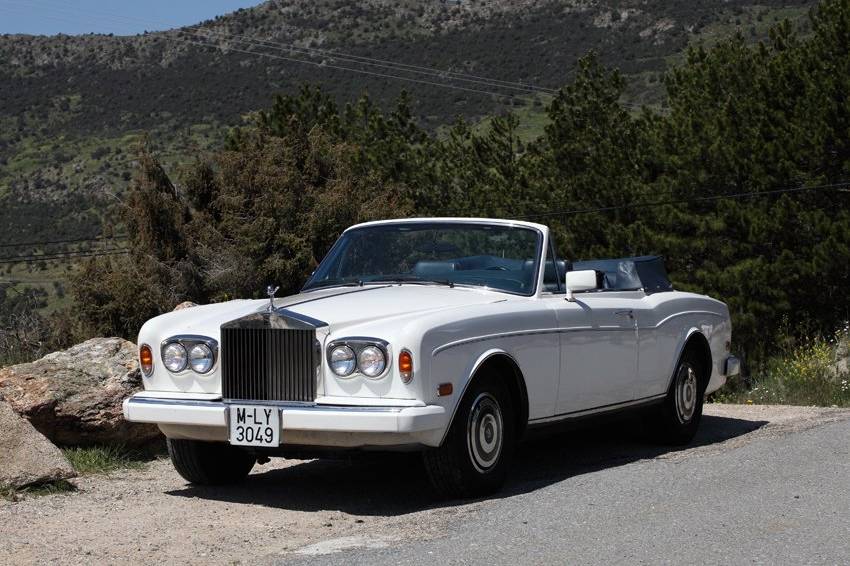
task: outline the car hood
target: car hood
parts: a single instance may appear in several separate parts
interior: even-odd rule
[[[423,314],[440,310],[504,301],[508,299],[508,295],[482,289],[405,284],[356,287],[342,287],[311,291],[275,300],[275,308],[286,310],[326,323],[331,334],[342,329],[364,323]],[[153,335],[197,334],[218,337],[218,330],[221,325],[268,309],[269,300],[236,300],[227,302],[200,306],[164,314],[148,322],[140,334],[140,339],[153,339]]]
[[[341,292],[317,295],[318,292],[309,292],[290,297],[280,302],[278,306],[290,311],[327,323],[331,333],[350,326],[355,326],[362,323],[428,313],[441,310],[502,301],[506,300],[506,295],[482,289],[475,289],[456,287],[405,284],[401,285],[371,286],[360,288],[347,288]]]

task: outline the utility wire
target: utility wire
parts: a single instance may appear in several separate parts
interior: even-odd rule
[[[850,181],[843,181],[834,183],[803,187],[792,187],[763,191],[755,191],[681,199],[648,202],[614,206],[566,210],[513,217],[517,219],[530,219],[593,213],[606,212],[618,210],[648,208],[680,204],[684,204],[776,195],[781,194],[809,192],[824,190],[838,189],[850,187]],[[48,261],[92,257],[97,257],[128,254],[131,250],[123,249],[113,249],[111,250],[95,250],[36,256],[26,256],[7,258],[0,257],[0,264]]]
[[[519,81],[508,81],[453,71],[449,71],[428,67],[403,63],[386,59],[380,59],[297,45],[293,43],[284,43],[249,35],[231,33],[203,27],[199,25],[192,25],[159,32],[165,38],[173,40],[172,34],[189,33],[209,39],[213,35],[249,44],[253,46],[280,50],[291,51],[310,56],[332,57],[346,62],[379,67],[387,69],[483,85],[493,88],[506,88],[525,92],[552,95],[556,94],[558,90]],[[102,12],[90,12],[103,20],[112,23],[124,23],[131,22],[168,25],[163,22],[133,18]],[[53,4],[43,4],[53,10],[70,16],[77,15],[82,12],[76,9],[72,11]],[[292,61],[316,65],[316,63],[299,59],[285,59]],[[334,67],[355,72],[361,72],[361,70],[338,66]],[[216,45],[223,49],[228,49],[227,46]],[[395,76],[386,78],[401,78]]]
[[[1,243],[0,248],[31,247],[35,247],[58,244],[81,243],[91,242],[92,243],[101,243],[113,241],[121,241],[126,240],[127,237],[119,236],[117,237],[105,238],[101,237],[89,238],[81,238],[41,241],[37,241],[13,243]]]
[[[320,62],[253,51],[203,42],[197,42],[166,34],[162,34],[165,39],[208,48],[213,48],[223,52],[231,51],[251,55],[264,57],[318,67],[353,72],[376,77],[399,80],[413,83],[439,87],[491,96],[505,96],[507,94],[471,88],[450,84],[376,72]],[[77,23],[76,20],[57,17],[46,14],[41,16],[62,21]]]
[[[724,200],[776,195],[777,194],[809,192],[850,187],[850,182],[838,182],[829,184],[810,186],[801,186],[762,191],[754,191],[680,199],[639,203],[601,207],[565,210],[519,216],[516,219],[530,219],[593,213],[630,209],[648,208],[680,204],[686,204]]]
[[[31,256],[9,257],[4,257],[0,258],[0,264],[34,263],[48,261],[55,261],[69,259],[110,256],[128,254],[131,250],[109,250],[107,251],[99,251],[83,252],[71,254],[35,255]]]
[[[507,96],[509,94],[463,87],[447,83],[423,80],[331,64],[240,49],[220,44],[198,43],[175,36],[181,33],[190,33],[210,40],[210,35],[216,35],[246,44],[251,47],[268,48],[299,53],[309,56],[324,56],[355,64],[370,65],[402,72],[417,73],[435,77],[483,85],[493,88],[506,88],[533,94],[548,96],[556,96],[559,90],[518,81],[507,81],[452,71],[448,71],[386,60],[341,53],[334,51],[305,47],[258,38],[254,36],[234,34],[191,25],[180,28],[156,32],[169,41],[178,41],[204,47],[212,47],[224,52],[231,51],[303,64],[363,74],[376,77],[392,79],[492,96]],[[126,22],[157,23],[153,21],[114,15],[112,18],[99,16],[107,22],[116,23],[115,17],[122,19]],[[646,106],[658,106],[651,104],[647,105],[621,101],[620,106],[638,111]],[[77,23],[78,20],[45,15],[61,21]],[[59,6],[50,5],[51,9],[62,10]],[[167,26],[164,22],[157,22]]]
[[[208,30],[189,31],[187,32],[206,39],[212,39],[218,42],[211,35],[224,36],[224,39],[233,39],[239,42],[246,43],[253,47],[264,47],[281,51],[295,52],[309,56],[318,56],[327,57],[354,64],[367,65],[397,71],[424,75],[444,79],[483,85],[487,87],[511,89],[531,94],[542,94],[548,96],[555,96],[557,90],[530,84],[516,83],[494,79],[474,78],[467,78],[449,71],[427,70],[417,70],[414,66],[398,63],[391,63],[387,64],[365,60],[361,57],[342,53],[323,50],[315,50],[294,45],[281,44],[244,35],[229,34]],[[216,43],[223,50],[229,47]],[[193,30],[191,26],[180,31]],[[354,68],[346,69],[357,72]]]
[[[174,41],[178,41],[199,46],[260,56],[315,66],[316,67],[347,71],[378,77],[393,79],[432,86],[440,87],[492,96],[506,96],[505,94],[444,83],[376,72],[330,64],[323,62],[317,62],[271,54],[252,51],[231,47],[223,47],[219,45],[193,41],[175,37],[170,39]]]

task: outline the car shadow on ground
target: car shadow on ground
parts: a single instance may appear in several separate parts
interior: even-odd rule
[[[168,491],[167,495],[304,511],[339,511],[360,516],[398,516],[426,509],[459,505],[468,502],[460,500],[441,501],[433,494],[418,454],[357,453],[345,458],[311,460],[287,467],[252,474],[244,484],[233,486],[195,486],[187,484],[184,488]],[[723,442],[752,432],[768,422],[713,416],[704,416],[697,436],[690,445],[683,447],[661,446],[649,443],[639,419],[628,419],[602,424],[585,423],[533,435],[518,447],[510,477],[504,489],[490,498],[503,498],[533,491],[568,478],[634,462],[673,454],[680,451]]]

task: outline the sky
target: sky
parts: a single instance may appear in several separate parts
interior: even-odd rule
[[[0,0],[0,34],[33,34],[37,35],[103,33],[113,33],[117,35],[126,35],[172,28],[192,24],[245,7],[260,4],[261,0]]]

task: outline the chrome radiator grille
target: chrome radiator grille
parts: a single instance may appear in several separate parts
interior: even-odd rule
[[[313,402],[316,398],[317,370],[320,359],[314,330],[269,328],[221,328],[221,355],[222,397],[228,400],[289,401]]]

